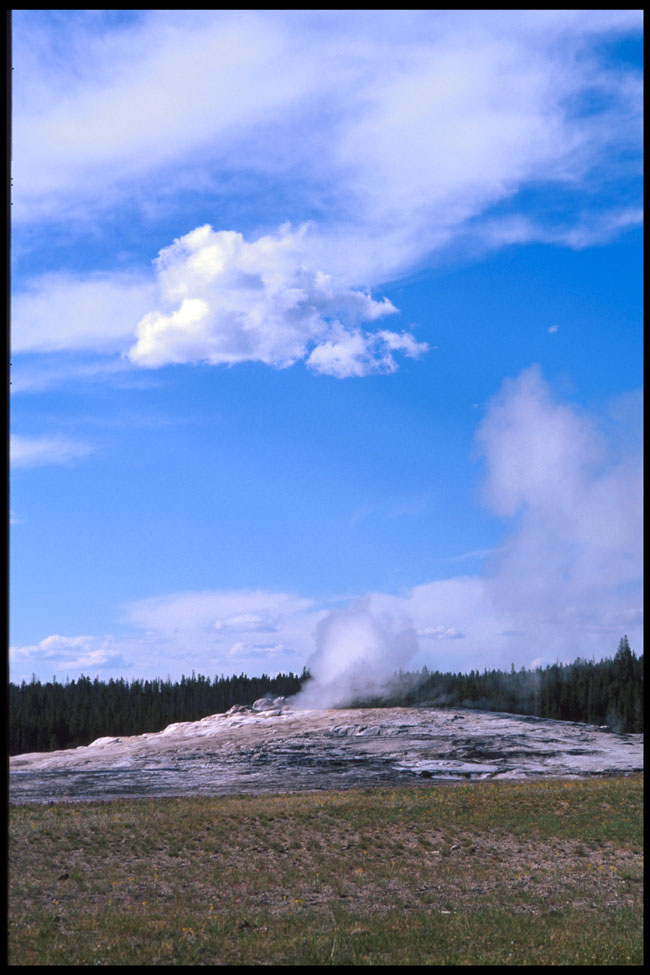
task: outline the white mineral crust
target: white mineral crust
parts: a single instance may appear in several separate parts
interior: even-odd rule
[[[369,784],[405,784],[426,778],[435,780],[502,779],[533,777],[562,777],[639,772],[643,770],[643,734],[619,734],[590,725],[507,714],[460,709],[412,708],[293,710],[284,699],[260,699],[250,708],[235,705],[228,713],[211,715],[198,721],[174,723],[160,732],[127,737],[100,737],[89,745],[55,752],[22,754],[10,758],[10,798],[14,801],[45,801],[49,798],[89,799],[131,795],[219,794],[258,791],[295,791]]]

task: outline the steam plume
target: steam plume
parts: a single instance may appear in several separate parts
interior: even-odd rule
[[[343,609],[333,611],[318,624],[316,631],[316,649],[306,664],[313,677],[291,701],[296,708],[323,708],[345,706],[360,698],[383,695],[389,692],[391,678],[395,671],[412,659],[419,649],[416,631],[407,618],[384,607],[373,608],[371,596],[364,596]]]

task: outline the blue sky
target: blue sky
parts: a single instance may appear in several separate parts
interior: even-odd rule
[[[14,11],[13,16],[13,147],[10,629],[10,678],[141,677],[300,671],[305,663],[343,685],[352,673],[386,675],[399,667],[468,670],[612,655],[624,632],[641,652],[641,318],[641,13],[596,11]]]

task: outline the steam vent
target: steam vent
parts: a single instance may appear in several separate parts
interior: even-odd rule
[[[283,698],[261,698],[250,707],[237,705],[224,714],[211,715],[198,721],[172,724],[160,732],[122,738],[106,737],[75,749],[13,756],[10,760],[10,802],[78,801],[129,797],[291,792],[362,786],[412,784],[432,788],[441,782],[552,777],[576,777],[637,772],[643,769],[643,735],[617,733],[590,725],[509,714],[458,709],[412,708],[296,710]]]

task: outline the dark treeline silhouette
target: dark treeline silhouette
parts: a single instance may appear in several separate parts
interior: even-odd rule
[[[172,722],[197,720],[207,715],[225,712],[235,704],[251,705],[259,696],[292,696],[311,675],[305,667],[300,675],[280,674],[273,678],[240,676],[210,678],[193,674],[173,684],[170,680],[94,680],[82,675],[77,681],[40,683],[35,677],[19,685],[9,684],[9,744],[11,755],[32,751],[48,751],[85,745],[101,736],[123,736],[159,731]],[[643,655],[637,658],[624,636],[614,657],[595,662],[579,658],[571,664],[555,664],[534,670],[487,670],[453,674],[427,670],[395,673],[389,689],[382,696],[351,701],[350,707],[432,706],[463,707],[606,725],[617,733],[643,732]]]
[[[225,712],[235,704],[249,705],[262,696],[288,696],[296,694],[309,675],[304,668],[302,675],[280,674],[274,677],[222,676],[214,679],[193,673],[172,684],[171,679],[137,680],[111,679],[107,682],[85,676],[62,684],[55,680],[42,684],[34,676],[29,683],[9,684],[9,742],[11,755],[32,751],[49,751],[86,745],[100,736],[125,736],[160,731],[173,722],[198,720],[207,715]]]
[[[398,672],[382,696],[355,701],[351,706],[364,707],[389,706],[413,706],[462,707],[522,714],[608,726],[613,731],[624,733],[643,733],[643,654],[637,659],[626,636],[621,639],[615,656],[595,662],[579,658],[569,664],[555,664],[533,670],[511,668],[510,672],[488,670],[454,674],[429,671],[425,666],[420,672]]]

